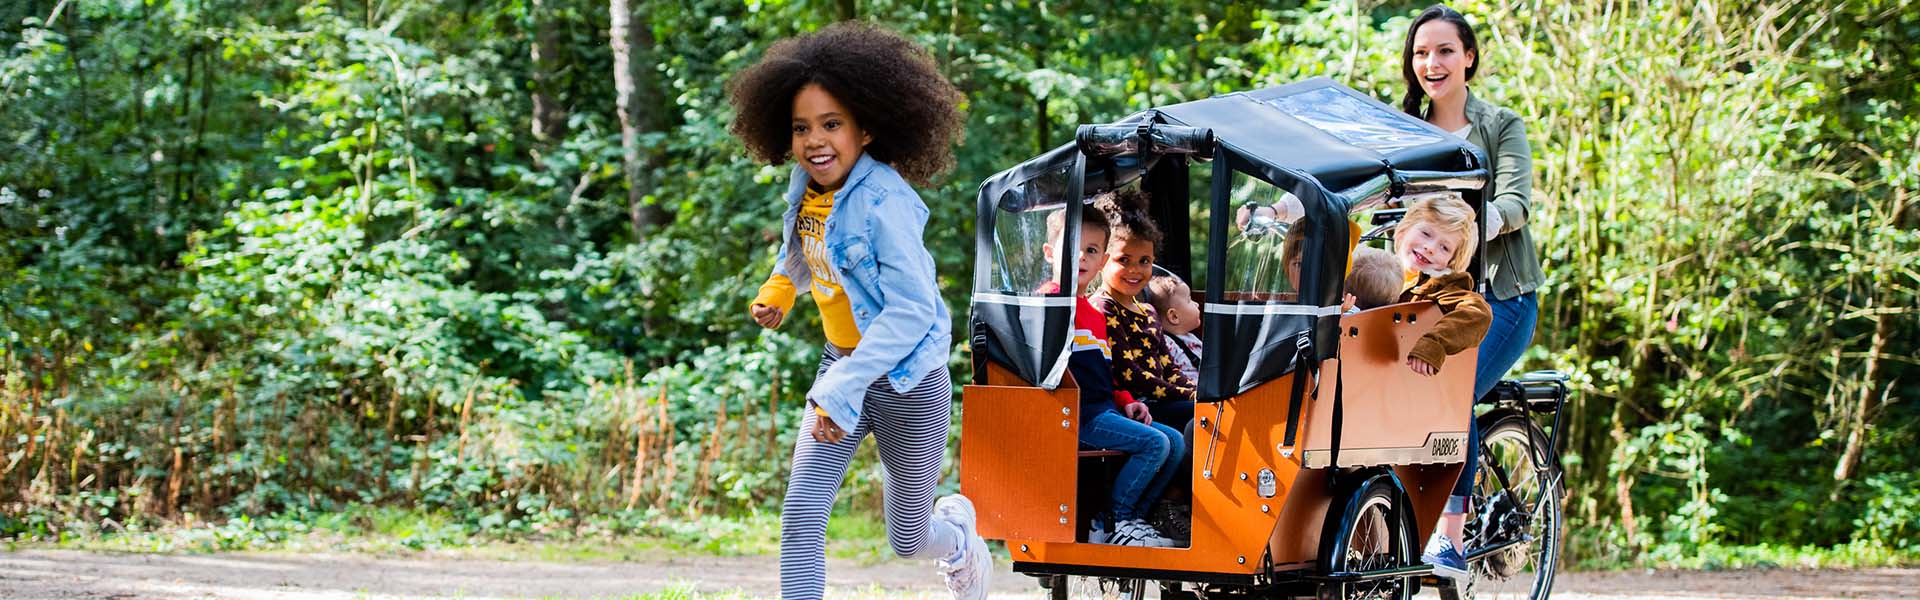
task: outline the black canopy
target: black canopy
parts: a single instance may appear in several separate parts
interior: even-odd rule
[[[1298,361],[1330,358],[1337,350],[1338,307],[1349,247],[1348,213],[1407,193],[1456,189],[1478,210],[1485,177],[1485,154],[1470,143],[1325,77],[1292,84],[1231,94],[1142,111],[1101,129],[1132,128],[1141,140],[1135,144],[1090,143],[1086,126],[1078,143],[1064,145],[986,179],[979,191],[973,330],[976,356],[1000,363],[1028,381],[1048,389],[1058,386],[1067,348],[1072,306],[1071,291],[1043,293],[1010,285],[1001,216],[1066,208],[1066,248],[1075,245],[1082,201],[1096,192],[1137,182],[1153,196],[1152,214],[1167,235],[1161,262],[1184,276],[1191,272],[1188,249],[1195,240],[1207,243],[1207,273],[1226,273],[1227,241],[1233,213],[1229,185],[1236,171],[1294,195],[1304,210],[1303,257],[1297,298],[1287,302],[1229,297],[1224,277],[1208,276],[1202,334],[1208,343],[1200,367],[1200,399],[1221,400],[1289,372]],[[1190,239],[1188,167],[1211,157],[1210,225],[1204,240]],[[1188,131],[1166,136],[1154,130],[1159,127],[1210,130],[1209,143],[1168,146],[1164,139],[1201,139]],[[1073,265],[1062,255],[1047,267],[1064,278]]]

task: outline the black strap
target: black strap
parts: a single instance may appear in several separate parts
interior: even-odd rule
[[[975,385],[985,385],[987,381],[986,373],[987,367],[988,343],[986,325],[974,312],[970,306],[968,322],[969,326],[969,346],[973,370],[972,381]]]
[[[1172,342],[1175,347],[1179,348],[1197,370],[1201,359],[1187,344],[1184,340],[1177,336],[1170,335],[1166,338]]]
[[[1329,467],[1332,473],[1338,474],[1338,458],[1341,447],[1341,437],[1343,429],[1343,380],[1344,360],[1336,368],[1336,382],[1331,421],[1331,441]],[[1330,481],[1334,478],[1330,477]]]
[[[1318,361],[1313,358],[1311,335],[1302,334],[1297,337],[1296,352],[1293,361],[1292,369],[1293,377],[1288,408],[1287,425],[1285,432],[1283,446],[1294,447],[1306,381],[1310,373],[1317,376]]]

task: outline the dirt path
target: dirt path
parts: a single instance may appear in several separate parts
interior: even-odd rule
[[[187,600],[267,599],[276,600],[458,598],[614,598],[671,590],[770,598],[777,589],[777,561],[772,557],[655,556],[628,562],[559,563],[437,558],[373,558],[365,556],[241,554],[183,555],[120,554],[33,550],[0,553],[0,599]],[[1792,598],[1920,598],[1920,569],[1878,569],[1857,571],[1785,571],[1571,573],[1561,575],[1553,597],[1567,600],[1649,598],[1665,600]],[[830,598],[942,598],[945,593],[929,564],[893,561],[872,566],[840,561],[830,564]],[[1041,598],[1033,579],[1011,573],[1003,561],[994,579],[993,598]]]

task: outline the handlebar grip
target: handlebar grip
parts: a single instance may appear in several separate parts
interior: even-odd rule
[[[1215,146],[1215,138],[1211,129],[1205,128],[1160,124],[1114,124],[1110,125],[1081,125],[1076,129],[1075,142],[1081,152],[1090,156],[1104,157],[1138,153],[1144,150],[1156,154],[1188,154],[1198,161],[1212,158]]]
[[[1111,156],[1138,153],[1140,146],[1139,126],[1134,125],[1082,125],[1077,128],[1075,138],[1076,144],[1081,152],[1090,156]]]

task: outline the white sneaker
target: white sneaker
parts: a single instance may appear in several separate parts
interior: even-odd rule
[[[981,600],[987,597],[988,579],[991,572],[991,553],[984,540],[975,531],[975,512],[970,500],[958,494],[941,498],[934,507],[934,518],[952,524],[961,531],[965,540],[959,556],[955,561],[939,560],[939,567],[947,586],[957,600]]]
[[[1117,523],[1107,543],[1119,545],[1168,548],[1177,546],[1177,542],[1162,535],[1143,519],[1136,518]]]
[[[1091,523],[1088,535],[1088,543],[1101,544],[1107,543],[1111,536],[1108,525],[1100,519],[1096,518]]]

